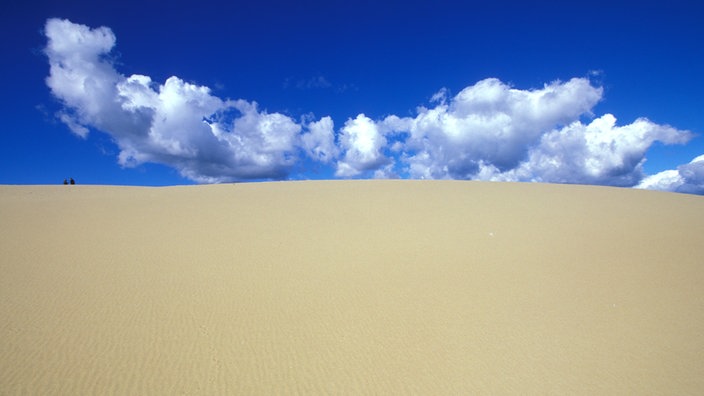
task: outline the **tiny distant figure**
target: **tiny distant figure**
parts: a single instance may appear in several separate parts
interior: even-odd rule
[[[70,184],[72,185],[76,184],[74,179],[72,178],[70,178]]]
[[[64,179],[63,183],[64,185],[68,185],[68,183],[67,179]]]

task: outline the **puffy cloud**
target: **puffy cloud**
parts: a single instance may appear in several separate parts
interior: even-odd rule
[[[482,167],[490,165],[504,172],[516,167],[526,157],[530,147],[538,142],[542,135],[557,125],[569,122],[588,112],[601,99],[602,89],[591,86],[588,80],[575,78],[565,83],[555,82],[537,90],[522,90],[514,89],[496,79],[490,78],[464,89],[446,104],[446,91],[441,91],[432,98],[440,104],[430,109],[421,107],[417,116],[410,121],[410,136],[406,142],[408,154],[405,159],[411,176],[422,178],[475,178]]]
[[[49,19],[45,28],[48,43],[45,51],[50,62],[50,74],[46,81],[54,96],[61,100],[65,108],[58,116],[73,132],[83,137],[88,135],[89,127],[109,134],[120,149],[118,160],[122,166],[135,166],[145,162],[161,163],[178,169],[183,176],[199,182],[217,182],[243,179],[266,178],[285,178],[297,159],[300,135],[304,127],[284,114],[261,112],[255,102],[223,100],[213,95],[209,88],[188,83],[177,77],[170,77],[162,84],[154,83],[150,77],[142,75],[124,76],[117,72],[107,56],[115,45],[115,36],[106,26],[94,29],[67,20]],[[329,162],[336,152],[324,135],[332,129],[331,119],[327,118],[310,124],[312,137],[301,145],[318,154],[312,158]]]
[[[599,184],[704,193],[704,157],[698,157],[689,164],[644,178],[643,167],[649,147],[654,143],[683,144],[691,139],[692,133],[642,119],[619,127],[613,114],[595,116],[591,111],[602,98],[603,90],[584,78],[574,78],[565,82],[555,81],[537,89],[516,89],[494,78],[482,80],[452,96],[445,87],[432,96],[430,107],[418,107],[415,117],[389,116],[376,121],[363,114],[348,119],[337,132],[331,117],[314,120],[306,115],[300,123],[285,115],[260,110],[256,102],[217,98],[208,87],[189,83],[175,76],[159,84],[146,75],[124,76],[116,70],[109,57],[117,39],[107,27],[92,28],[65,20],[49,19],[45,28],[50,71],[46,81],[52,93],[64,106],[57,116],[76,135],[86,138],[92,129],[109,134],[119,148],[118,162],[123,166],[134,166],[147,162],[161,163],[175,168],[185,177],[200,182],[216,182],[247,179],[285,178],[304,155],[333,168],[337,177],[402,177],[436,179],[467,179]],[[330,85],[323,77],[310,81],[310,87]]]
[[[620,186],[635,186],[643,177],[643,165],[648,148],[656,141],[666,144],[683,144],[691,139],[692,134],[669,126],[656,124],[644,118],[623,126],[617,126],[614,115],[606,114],[585,124],[579,119],[592,116],[591,110],[601,99],[603,91],[582,77],[565,82],[557,81],[535,90],[521,90],[512,88],[496,79],[487,79],[464,89],[454,97],[448,99],[447,90],[442,90],[433,96],[433,101],[439,104],[432,108],[420,107],[416,117],[403,119],[388,117],[376,124],[397,131],[408,131],[410,135],[403,143],[401,159],[409,176],[416,178],[440,178],[597,184]]]
[[[563,128],[551,131],[543,135],[539,144],[529,151],[529,159],[511,172],[511,176],[518,180],[565,183],[597,184],[619,186],[635,186],[643,177],[643,166],[647,149],[656,141],[668,144],[681,144],[686,142],[692,137],[690,133],[667,126],[659,125],[642,118],[630,124],[618,127],[614,115],[606,114],[585,125],[577,121]]]
[[[308,126],[308,133],[301,135],[301,143],[308,156],[323,163],[329,163],[335,159],[338,155],[338,149],[335,144],[334,125],[332,118],[326,116],[316,122],[311,122]]]
[[[668,191],[676,191],[678,187],[684,184],[684,180],[678,170],[666,170],[644,178],[635,188]]]
[[[637,188],[659,190],[696,194],[704,194],[704,155],[700,155],[687,164],[682,165],[674,170],[666,170],[645,178],[636,186]]]
[[[363,114],[359,114],[355,119],[349,119],[345,124],[341,131],[340,142],[341,149],[344,151],[343,158],[338,161],[337,165],[336,176],[347,177],[355,176],[365,171],[372,170],[377,170],[381,167],[389,163],[390,159],[385,156],[382,150],[387,144],[387,140],[381,132],[379,126],[372,120]]]
[[[53,95],[68,105],[69,109],[61,113],[60,119],[66,123],[71,130],[83,137],[89,132],[82,124],[88,124],[103,128],[113,124],[112,114],[119,110],[119,104],[115,103],[116,85],[122,78],[112,67],[104,57],[114,45],[116,39],[110,29],[103,27],[91,30],[86,26],[74,24],[66,20],[50,19],[45,26],[45,33],[48,38],[48,43],[45,51],[49,58],[50,74],[46,81]]]

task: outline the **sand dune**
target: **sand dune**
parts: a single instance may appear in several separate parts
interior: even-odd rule
[[[440,181],[313,181],[154,188],[93,186],[1,186],[0,195],[0,394],[350,394],[702,394],[704,383],[704,197],[604,187]]]

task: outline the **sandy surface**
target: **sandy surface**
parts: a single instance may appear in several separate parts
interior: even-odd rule
[[[704,197],[601,187],[438,181],[349,181],[345,182],[290,182],[156,188],[89,186],[0,186],[0,394],[263,394],[586,394],[700,394],[704,393]]]

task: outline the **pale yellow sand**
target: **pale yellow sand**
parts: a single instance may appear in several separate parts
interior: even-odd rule
[[[346,182],[294,182],[155,188],[87,186],[0,186],[0,394],[235,394],[239,395],[308,394],[455,394],[642,394],[704,394],[704,197],[616,188],[501,183],[406,181],[350,181]]]

